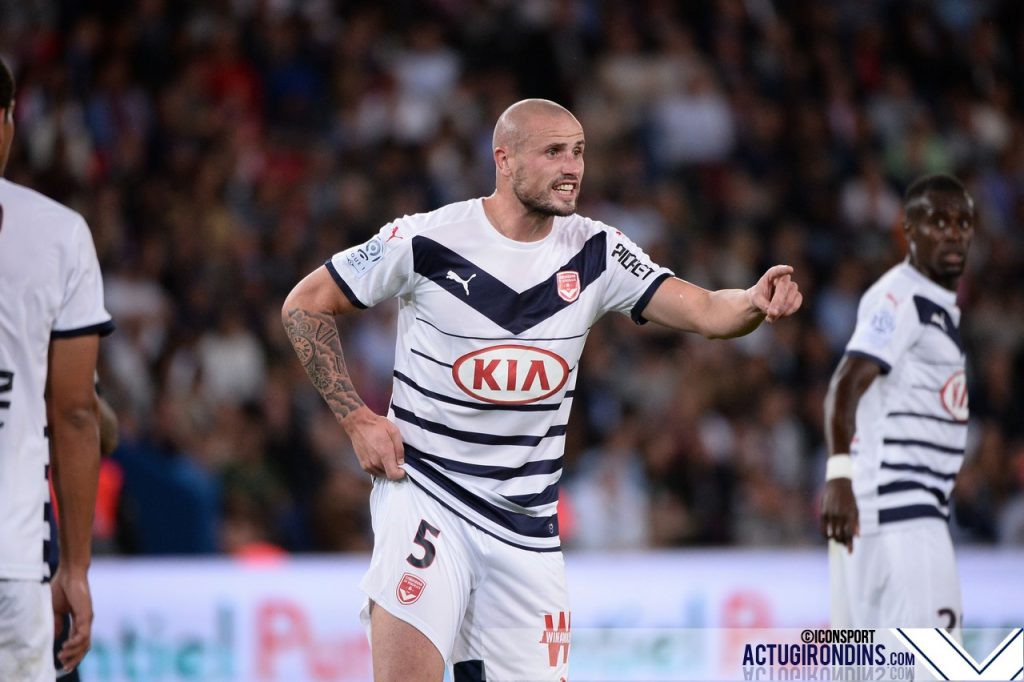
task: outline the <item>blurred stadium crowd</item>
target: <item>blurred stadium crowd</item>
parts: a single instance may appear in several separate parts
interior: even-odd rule
[[[7,177],[36,188],[84,213],[93,231],[118,332],[103,342],[101,384],[121,420],[121,445],[104,469],[96,529],[98,550],[122,554],[252,553],[369,550],[368,480],[292,353],[279,323],[280,302],[293,284],[334,252],[366,239],[391,218],[492,191],[492,123],[507,105],[525,96],[552,98],[574,109],[588,134],[587,170],[580,212],[617,226],[680,276],[706,287],[746,287],[771,263],[792,263],[806,300],[801,315],[736,341],[710,342],[606,317],[593,332],[581,366],[570,430],[562,514],[567,547],[616,550],[668,545],[816,545],[817,498],[823,478],[822,403],[827,383],[853,326],[858,298],[870,281],[902,257],[900,192],[920,172],[949,171],[964,177],[980,208],[980,226],[961,291],[972,413],[967,461],[958,483],[953,534],[961,541],[1024,545],[1024,6],[1015,0],[942,1],[658,0],[345,0],[0,0],[0,51],[19,79],[16,144]],[[394,307],[384,306],[344,320],[341,331],[357,387],[374,410],[387,409],[394,348]]]

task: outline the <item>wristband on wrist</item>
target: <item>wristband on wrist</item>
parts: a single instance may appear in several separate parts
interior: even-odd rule
[[[840,453],[831,455],[827,458],[826,469],[826,481],[830,481],[838,478],[852,479],[852,462],[850,454]]]

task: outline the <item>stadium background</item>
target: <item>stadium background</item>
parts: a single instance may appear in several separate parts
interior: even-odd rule
[[[815,525],[824,464],[822,399],[867,284],[902,257],[900,192],[920,172],[949,171],[965,179],[979,206],[980,226],[960,292],[968,351],[971,416],[969,452],[956,489],[953,538],[981,561],[1024,544],[1024,108],[1024,6],[1014,1],[788,1],[406,0],[381,3],[286,0],[136,1],[0,0],[0,50],[17,77],[17,137],[7,175],[80,210],[91,226],[105,276],[107,304],[120,330],[102,344],[101,383],[121,422],[121,445],[104,468],[95,534],[99,570],[162,566],[124,557],[172,556],[184,572],[188,556],[231,555],[256,560],[369,550],[368,484],[343,436],[296,362],[278,321],[280,304],[291,285],[334,252],[365,239],[389,219],[492,191],[491,130],[499,111],[523,96],[549,97],[574,109],[588,134],[587,171],[579,212],[616,225],[677,274],[705,287],[748,286],[768,263],[794,264],[806,304],[799,316],[732,342],[709,342],[607,317],[591,337],[581,367],[568,442],[563,519],[567,549],[611,552],[704,547],[793,549],[793,557],[825,555]],[[390,391],[395,309],[383,306],[344,321],[342,332],[356,385],[370,407],[383,411]],[[687,550],[678,561],[742,556]]]

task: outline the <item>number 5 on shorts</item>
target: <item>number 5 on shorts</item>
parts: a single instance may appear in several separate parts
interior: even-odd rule
[[[421,520],[413,542],[423,548],[424,552],[422,558],[416,558],[411,552],[406,559],[409,564],[416,568],[424,569],[430,566],[434,561],[436,554],[436,549],[434,545],[426,536],[428,532],[435,537],[439,536],[440,530],[434,527],[425,520]]]

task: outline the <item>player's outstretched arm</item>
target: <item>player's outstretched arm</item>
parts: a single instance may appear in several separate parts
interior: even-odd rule
[[[93,382],[99,344],[98,334],[54,339],[50,343],[47,389],[47,405],[51,444],[53,481],[57,499],[59,538],[61,557],[57,572],[51,581],[54,614],[71,613],[72,631],[57,655],[65,669],[73,669],[90,649],[93,611],[88,575],[91,559],[91,536],[97,488],[100,454],[98,409]]]
[[[403,477],[404,450],[398,429],[390,421],[368,409],[354,388],[343,354],[335,316],[351,313],[356,309],[340,290],[324,266],[304,277],[287,296],[282,309],[282,322],[293,348],[311,380],[349,436],[362,468],[374,476],[396,480]]]
[[[826,440],[831,463],[838,462],[831,457],[843,458],[849,455],[856,428],[856,409],[862,396],[881,371],[881,367],[874,361],[856,355],[845,355],[832,376],[825,401]],[[826,482],[821,504],[820,527],[823,536],[843,544],[852,552],[853,538],[859,534],[859,514],[852,487],[852,476],[837,471],[833,470]]]
[[[794,313],[800,308],[802,297],[798,286],[792,279],[793,267],[785,265],[776,265],[768,270],[750,289],[732,289],[709,291],[678,278],[668,278],[660,286],[643,312],[645,319],[679,330],[696,332],[708,338],[730,338],[744,335],[754,330],[766,319],[771,322]]]

